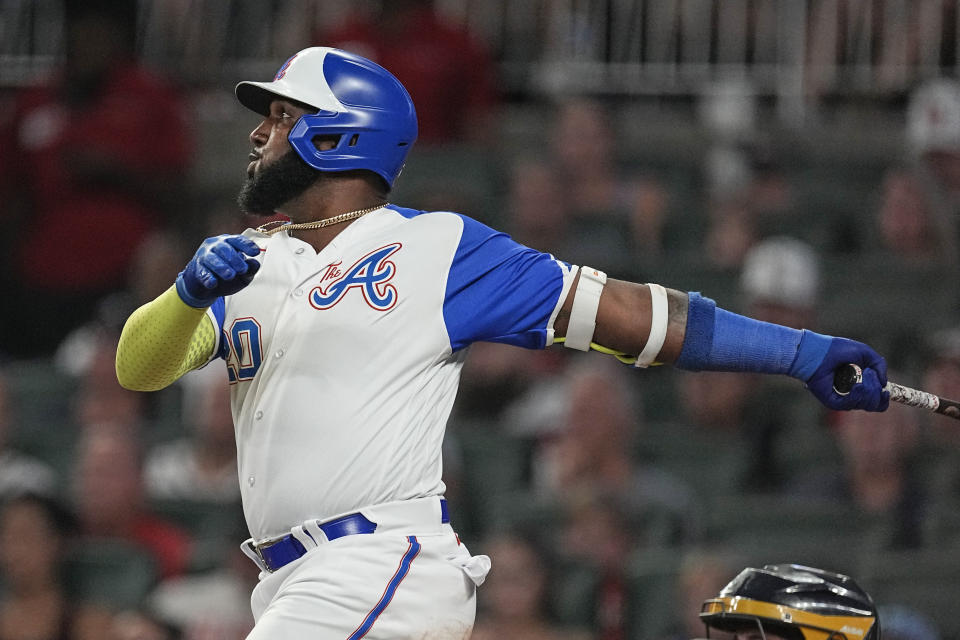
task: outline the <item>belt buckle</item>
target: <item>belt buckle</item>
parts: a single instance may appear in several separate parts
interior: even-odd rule
[[[259,545],[256,544],[251,540],[246,543],[248,547],[259,560],[259,562],[264,571],[272,573],[274,570],[267,561],[261,550],[262,547],[267,547],[276,542]]]

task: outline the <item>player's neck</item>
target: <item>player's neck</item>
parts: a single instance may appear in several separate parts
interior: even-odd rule
[[[380,195],[371,191],[363,183],[359,184],[348,178],[342,181],[324,184],[322,188],[310,188],[297,198],[285,204],[279,212],[289,217],[292,223],[305,223],[323,220],[347,213],[385,204],[387,200]],[[319,229],[306,229],[293,232],[296,236],[312,245],[318,252],[355,220],[350,220]]]

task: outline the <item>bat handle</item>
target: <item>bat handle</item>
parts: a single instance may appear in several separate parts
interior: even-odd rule
[[[845,396],[849,394],[855,384],[862,382],[862,368],[855,364],[850,363],[841,366],[836,369],[834,374],[833,389],[838,395]]]
[[[888,381],[884,388],[890,395],[890,400],[898,403],[931,411],[956,419],[960,419],[960,402],[943,398],[931,393]],[[862,369],[857,365],[850,363],[837,368],[834,375],[833,388],[838,395],[848,395],[855,384],[862,382]]]

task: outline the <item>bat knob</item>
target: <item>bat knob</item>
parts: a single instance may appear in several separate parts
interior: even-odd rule
[[[834,375],[833,388],[834,392],[841,396],[847,396],[854,386],[862,381],[862,369],[858,365],[850,363],[837,368]]]

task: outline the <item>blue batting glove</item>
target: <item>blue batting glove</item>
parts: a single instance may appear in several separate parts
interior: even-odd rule
[[[889,392],[883,390],[887,382],[887,367],[885,359],[865,344],[844,338],[832,337],[805,330],[799,346],[797,356],[788,374],[802,380],[814,396],[830,409],[839,410],[861,409],[868,411],[885,411],[889,404]],[[858,365],[862,370],[862,381],[854,385],[848,395],[840,395],[833,388],[835,371],[840,367],[850,363]]]
[[[236,293],[248,285],[261,266],[258,261],[244,256],[259,256],[260,250],[256,243],[244,236],[224,234],[206,239],[186,266],[179,274],[176,281],[176,290],[181,299],[190,306],[197,308],[208,307],[219,297]]]

